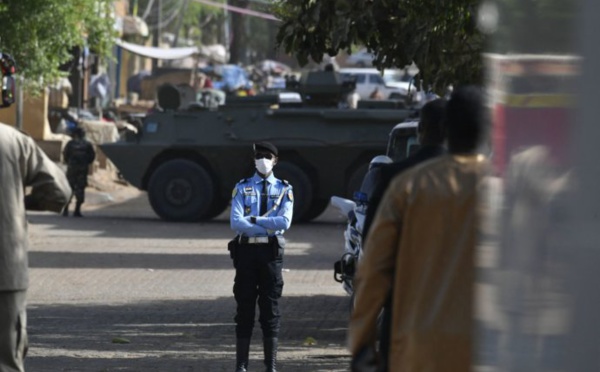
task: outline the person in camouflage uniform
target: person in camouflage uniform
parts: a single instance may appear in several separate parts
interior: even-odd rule
[[[85,131],[78,127],[72,130],[72,139],[67,144],[63,152],[65,162],[67,163],[67,178],[72,189],[76,200],[76,207],[73,215],[76,217],[82,217],[81,210],[81,206],[84,202],[85,196],[85,189],[87,185],[87,178],[89,165],[95,160],[95,152],[91,143],[85,139]],[[64,216],[68,216],[68,204],[63,213]]]

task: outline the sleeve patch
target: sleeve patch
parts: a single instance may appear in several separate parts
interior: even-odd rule
[[[293,202],[294,200],[293,192],[290,188],[290,191],[289,189],[287,195],[289,199],[289,200]]]

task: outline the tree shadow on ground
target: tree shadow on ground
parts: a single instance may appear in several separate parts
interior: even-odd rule
[[[165,270],[233,270],[232,260],[224,247],[222,254],[212,254],[199,252],[198,254],[141,253],[82,252],[29,251],[29,268],[69,269],[142,269]],[[338,257],[335,253],[329,254],[315,250],[315,254],[320,255],[322,259],[307,255],[292,256],[288,254],[284,260],[284,268],[294,270],[318,270],[331,271],[333,282],[333,264]],[[289,254],[291,249],[287,249]]]
[[[101,304],[71,305],[31,305],[28,312],[30,345],[30,354],[26,361],[27,370],[32,371],[226,371],[232,370],[235,359],[235,339],[233,318],[235,309],[234,298],[160,301],[105,305]],[[348,314],[348,298],[333,296],[311,296],[307,297],[285,297],[281,300],[282,320],[282,331],[280,337],[280,369],[287,372],[306,371],[348,371],[349,358],[345,348]],[[260,325],[256,322],[251,349],[251,370],[262,370],[262,349]],[[126,340],[130,343],[114,343],[113,340]]]

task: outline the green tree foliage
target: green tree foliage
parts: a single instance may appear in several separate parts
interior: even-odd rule
[[[3,52],[12,54],[16,61],[21,74],[36,85],[40,85],[50,82],[60,75],[59,66],[70,59],[69,49],[75,46],[88,45],[93,51],[101,56],[109,56],[115,35],[114,20],[111,16],[112,10],[112,0],[5,0],[0,3],[0,48]]]
[[[499,28],[492,41],[491,49],[495,52],[506,53],[543,53],[550,54],[573,53],[575,45],[572,30],[575,25],[575,15],[577,2],[570,0],[503,0],[497,2],[499,17]]]
[[[130,9],[132,13],[142,18],[147,24],[150,30],[153,31],[160,27],[161,32],[166,32],[178,35],[179,42],[192,40],[196,44],[201,44],[208,45],[220,42],[224,19],[224,11],[218,7],[206,5],[190,0],[138,0],[130,3]],[[213,0],[218,3],[224,3],[226,0]],[[158,19],[159,7],[161,19]]]
[[[137,8],[137,16],[141,17],[148,25],[151,31],[156,30],[157,25],[161,25],[161,32],[177,34],[180,44],[183,39],[192,40],[195,44],[204,45],[220,44],[229,45],[232,63],[251,63],[261,59],[275,57],[275,38],[278,22],[250,16],[231,11],[227,12],[220,7],[207,5],[190,0],[138,0],[130,3],[132,14]],[[262,12],[270,12],[271,0],[212,0],[214,2]],[[161,10],[161,22],[157,18],[159,5]],[[226,28],[229,34],[226,36]]]
[[[350,53],[355,45],[363,45],[375,54],[374,65],[380,68],[401,68],[414,62],[419,67],[421,80],[437,91],[441,91],[450,84],[469,83],[479,83],[482,79],[482,62],[480,56],[484,46],[484,37],[476,26],[477,13],[479,0],[279,0],[274,7],[276,13],[283,21],[277,36],[277,42],[287,53],[295,55],[301,65],[305,65],[311,59],[320,63],[325,53],[334,56],[342,49]]]
[[[225,19],[224,12],[222,9],[216,7],[208,6],[195,2],[191,2],[188,7],[183,18],[181,36],[195,41],[199,44],[208,45],[219,43],[223,27],[223,23]]]
[[[231,18],[231,29],[232,39],[230,45],[230,63],[240,63],[247,62],[246,57],[248,37],[246,22],[246,17],[241,14],[233,12],[230,16]],[[249,8],[250,0],[228,0],[227,4],[241,8]]]
[[[279,24],[277,22],[255,17],[248,17],[249,29],[252,36],[248,40],[247,46],[251,52],[251,57],[248,63],[254,63],[266,59],[276,59],[277,56],[275,44],[275,39]]]

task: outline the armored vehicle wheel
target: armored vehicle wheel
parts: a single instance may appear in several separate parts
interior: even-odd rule
[[[352,174],[348,180],[348,185],[346,193],[348,198],[352,199],[355,192],[360,191],[361,186],[364,178],[368,170],[369,164],[367,163],[357,167],[356,171]]]
[[[329,199],[317,199],[315,198],[312,203],[310,208],[306,214],[306,221],[311,220],[316,218],[322,214],[327,208],[329,205]]]
[[[205,219],[211,219],[218,216],[222,213],[227,209],[230,200],[227,200],[222,198],[216,197],[209,211],[205,217]]]
[[[313,197],[313,192],[312,185],[308,176],[302,169],[293,163],[282,161],[277,164],[274,170],[276,177],[283,180],[287,180],[293,187],[294,201],[294,207],[293,222],[303,222],[308,220],[307,215],[312,203]]]
[[[214,195],[214,186],[210,176],[206,170],[196,163],[186,159],[176,159],[165,162],[154,171],[148,183],[148,194],[150,203],[154,211],[163,219],[170,221],[196,221],[206,218],[212,204]]]

